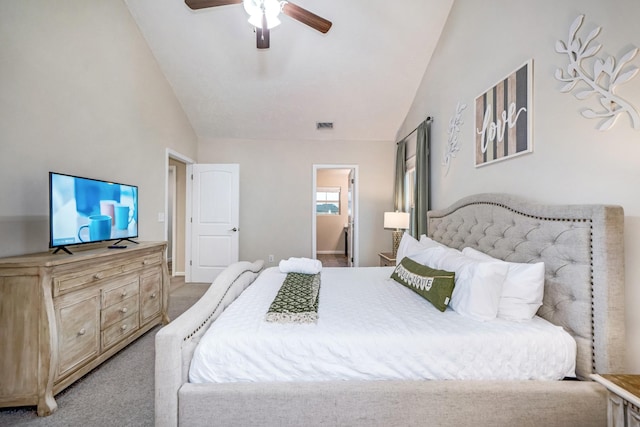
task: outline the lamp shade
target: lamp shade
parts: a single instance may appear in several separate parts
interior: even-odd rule
[[[408,229],[410,222],[410,214],[405,212],[384,212],[384,228],[395,229]]]

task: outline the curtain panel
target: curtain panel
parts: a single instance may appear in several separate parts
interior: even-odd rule
[[[411,234],[418,239],[420,235],[427,233],[427,212],[430,206],[430,168],[429,161],[431,120],[428,118],[417,127],[416,159],[415,176],[414,208],[411,213]]]
[[[406,164],[406,141],[404,140],[397,143],[396,156],[395,169],[394,206],[395,211],[405,212],[405,186]]]

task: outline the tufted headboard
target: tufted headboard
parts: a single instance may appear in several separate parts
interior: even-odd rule
[[[499,259],[514,262],[544,262],[546,271],[543,306],[538,310],[538,315],[557,325],[561,326],[575,338],[577,345],[576,375],[584,380],[592,373],[624,372],[625,329],[624,324],[624,258],[623,239],[624,213],[622,207],[605,205],[545,205],[532,203],[520,198],[503,194],[480,194],[464,198],[445,209],[428,211],[428,237],[454,248],[472,247]]]

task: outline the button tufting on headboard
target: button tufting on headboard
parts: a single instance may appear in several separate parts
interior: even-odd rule
[[[537,314],[564,328],[573,335],[578,346],[577,375],[584,379],[592,372],[611,372],[624,369],[624,315],[624,280],[622,230],[624,214],[621,207],[598,205],[555,206],[532,204],[516,197],[497,194],[481,194],[463,199],[443,210],[428,212],[428,235],[435,240],[458,249],[469,246],[500,259],[516,262],[544,262],[546,269],[544,302]]]

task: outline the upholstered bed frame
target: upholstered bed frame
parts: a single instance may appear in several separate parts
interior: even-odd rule
[[[606,424],[606,390],[588,379],[591,373],[623,372],[624,366],[624,302],[623,209],[617,206],[589,205],[550,206],[530,203],[520,198],[499,194],[482,194],[464,198],[448,208],[428,212],[428,233],[431,238],[454,248],[473,247],[500,259],[517,262],[545,262],[546,272],[544,302],[537,314],[573,334],[578,346],[576,373],[580,380],[550,381],[368,381],[269,383],[192,384],[187,379],[190,360],[200,337],[225,308],[256,278],[263,266],[263,261],[236,263],[220,274],[206,293],[193,307],[159,331],[156,337],[155,420],[157,426],[196,425],[355,426],[424,425],[479,426],[539,426],[601,426]]]

